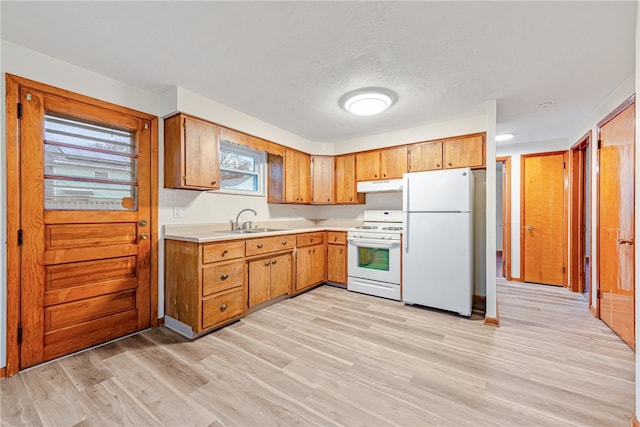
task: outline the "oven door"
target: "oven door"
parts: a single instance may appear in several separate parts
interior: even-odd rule
[[[379,240],[377,239],[353,238],[351,236],[348,240],[348,276],[353,277],[385,282],[393,284],[400,284],[401,271],[400,260],[400,241]]]

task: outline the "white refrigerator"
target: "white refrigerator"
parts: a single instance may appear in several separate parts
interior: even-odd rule
[[[403,260],[402,297],[404,302],[456,312],[463,316],[470,316],[472,311],[474,269],[473,268],[473,209],[474,179],[470,168],[454,169],[403,174]]]

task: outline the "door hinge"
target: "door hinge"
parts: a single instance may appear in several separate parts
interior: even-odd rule
[[[18,103],[17,106],[17,118],[20,119],[22,118],[23,108],[21,107],[23,107],[22,103]]]
[[[597,148],[600,149],[601,149],[601,145],[602,141],[601,139],[598,139],[597,144]]]
[[[566,162],[563,162],[563,169],[566,169]]]
[[[24,230],[20,229],[18,231],[17,241],[18,239],[18,246],[21,246],[23,243],[23,231]]]
[[[562,270],[563,275],[566,271],[565,266],[563,266],[562,269]]]
[[[21,344],[23,339],[23,330],[21,322],[18,326],[17,333],[17,340],[18,344]]]
[[[188,127],[186,125],[187,121],[186,119],[187,118],[183,119],[183,128],[184,128]]]

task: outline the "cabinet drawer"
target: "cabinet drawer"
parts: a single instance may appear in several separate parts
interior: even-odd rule
[[[251,256],[289,249],[293,249],[296,241],[294,236],[288,235],[283,236],[279,236],[246,240],[246,256]]]
[[[243,314],[243,288],[235,288],[214,295],[202,301],[202,329],[208,328]]]
[[[327,242],[330,244],[346,244],[346,238],[347,236],[345,232],[334,232],[330,231],[328,232],[327,233]]]
[[[244,260],[239,260],[225,263],[218,263],[202,268],[202,281],[203,279],[202,295],[206,296],[213,293],[237,287],[242,286],[244,282]]]
[[[301,234],[296,236],[296,247],[302,247],[306,246],[319,244],[324,243],[324,232],[315,232],[313,233],[309,233]]]
[[[214,244],[203,246],[202,261],[204,264],[221,261],[239,258],[243,257],[245,244],[244,242],[230,242],[232,243]]]

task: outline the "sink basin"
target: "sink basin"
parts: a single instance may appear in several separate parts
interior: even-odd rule
[[[262,233],[284,231],[290,230],[288,229],[264,228],[254,228],[252,229],[240,229],[231,231],[231,233],[238,234],[243,234]]]

